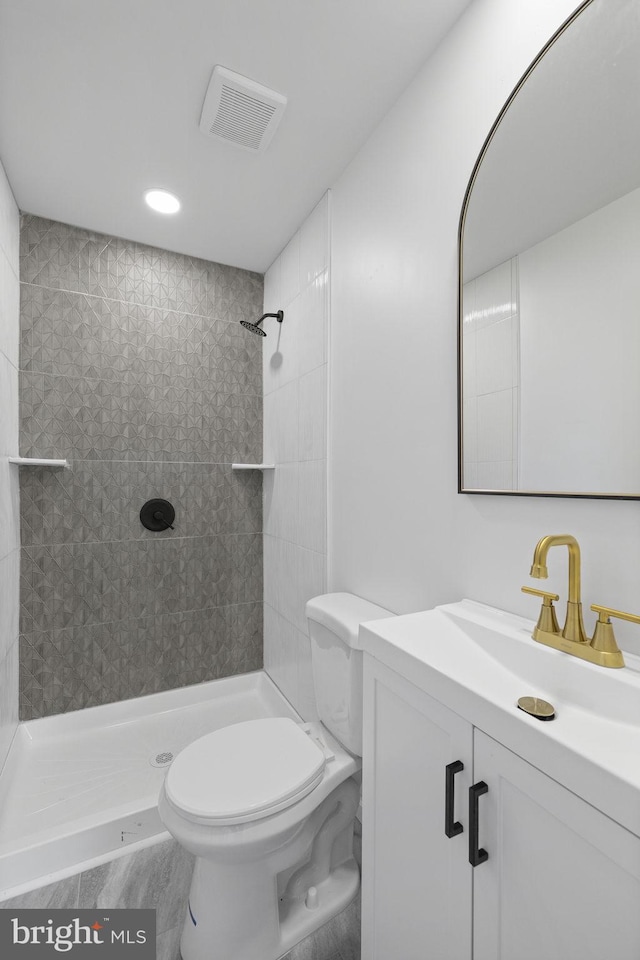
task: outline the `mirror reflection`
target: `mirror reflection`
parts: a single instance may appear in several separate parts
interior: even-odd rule
[[[640,5],[634,0],[590,0],[554,42],[523,83],[497,127],[476,172],[466,206],[461,237],[461,490],[640,498]]]

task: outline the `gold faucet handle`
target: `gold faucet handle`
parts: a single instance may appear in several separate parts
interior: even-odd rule
[[[524,593],[542,598],[543,601],[539,616],[538,621],[532,635],[536,639],[539,632],[559,634],[560,630],[557,620],[553,602],[559,600],[559,595],[524,586],[520,588]]]
[[[640,615],[636,615],[604,606],[595,604],[591,604],[591,610],[599,614],[599,618],[598,622],[605,624],[610,622],[609,618],[611,617],[628,621],[633,623],[640,624]]]
[[[543,598],[544,606],[550,606],[553,601],[559,601],[559,595],[543,591],[526,586],[521,586],[521,592],[531,595]]]
[[[618,646],[610,617],[621,619],[640,624],[640,616],[599,605],[593,604],[590,609],[599,614],[591,644],[592,648],[602,653],[606,660],[608,666],[623,667],[624,663],[623,655]]]

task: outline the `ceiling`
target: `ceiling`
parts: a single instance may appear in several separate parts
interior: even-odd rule
[[[103,0],[0,0],[0,154],[20,208],[27,212],[184,253],[263,272],[328,187],[337,177],[471,0]],[[272,143],[263,154],[253,154],[200,133],[198,125],[205,93],[214,65],[221,64],[285,95],[289,103]],[[148,187],[164,187],[182,199],[182,212],[170,219],[147,209],[141,200]]]

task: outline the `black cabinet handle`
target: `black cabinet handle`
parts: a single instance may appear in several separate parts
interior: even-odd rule
[[[458,760],[447,765],[445,769],[445,833],[448,838],[456,836],[463,832],[463,827],[461,823],[453,820],[454,814],[454,799],[455,795],[454,780],[454,776],[465,768],[462,761]]]
[[[474,867],[482,863],[487,861],[489,856],[486,850],[478,847],[478,836],[479,832],[478,817],[478,807],[479,797],[487,793],[489,788],[485,781],[480,781],[469,788],[469,862]]]

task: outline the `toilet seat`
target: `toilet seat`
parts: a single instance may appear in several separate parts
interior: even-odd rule
[[[214,826],[239,824],[269,816],[294,804],[312,791],[322,779],[326,762],[325,752],[295,721],[288,718],[265,718],[230,725],[206,735],[193,742],[178,755],[169,769],[165,781],[165,794],[170,805],[189,821]]]

